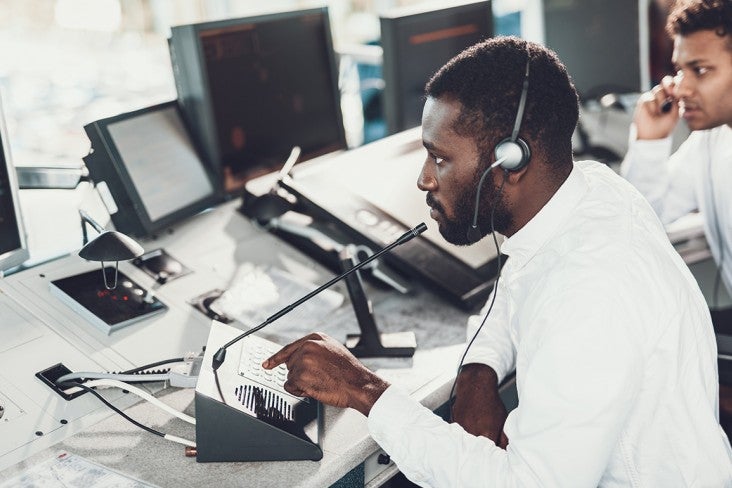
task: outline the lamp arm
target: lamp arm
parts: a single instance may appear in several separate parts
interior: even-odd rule
[[[83,241],[83,245],[86,245],[88,242],[88,236],[86,226],[85,224],[89,224],[100,234],[104,232],[104,228],[89,215],[88,213],[81,209],[78,210],[81,220],[82,233]]]

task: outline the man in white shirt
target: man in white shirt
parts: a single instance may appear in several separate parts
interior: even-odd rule
[[[663,222],[668,223],[694,210],[700,210],[704,216],[704,228],[709,246],[727,289],[732,291],[732,156],[732,0],[688,0],[677,3],[668,18],[666,30],[674,40],[673,62],[677,71],[674,77],[666,76],[659,85],[643,95],[637,104],[628,152],[621,168],[621,174],[638,188],[646,197]],[[671,157],[671,134],[680,118],[684,119],[692,133]],[[712,309],[712,316],[716,330],[732,335],[732,313]]]
[[[422,124],[423,142],[428,154],[418,181],[443,236],[453,243],[468,244],[496,230],[506,236],[501,250],[508,258],[482,314],[469,320],[468,337],[470,344],[458,380],[453,411],[456,423],[447,423],[367,369],[338,342],[321,334],[312,334],[290,344],[264,362],[266,369],[285,362],[289,369],[286,390],[336,406],[354,408],[367,416],[370,433],[409,479],[422,486],[555,486],[559,487],[672,486],[732,486],[732,449],[718,422],[716,347],[708,310],[694,279],[668,241],[662,226],[647,202],[631,185],[598,162],[572,162],[571,136],[577,121],[577,96],[563,65],[549,49],[515,38],[494,38],[467,49],[440,69],[427,85]],[[498,399],[497,383],[515,369],[519,406],[507,416]]]
[[[674,42],[672,60],[677,71],[674,77],[666,76],[658,86],[641,96],[635,111],[628,152],[621,166],[621,174],[638,188],[647,198],[665,225],[694,210],[700,210],[704,218],[704,229],[708,244],[717,266],[717,274],[710,303],[713,325],[718,335],[732,337],[732,308],[721,308],[716,304],[720,285],[732,292],[732,165],[732,0],[688,0],[676,3],[667,20],[666,29]],[[720,358],[720,400],[722,423],[730,433],[732,427],[732,360]],[[671,133],[681,117],[693,132],[675,153],[671,156]],[[732,355],[732,350],[722,347],[726,342],[720,342],[721,358]]]

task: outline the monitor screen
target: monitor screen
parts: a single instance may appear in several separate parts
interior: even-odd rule
[[[2,105],[0,102],[0,275],[6,271],[24,262],[29,256],[24,228],[19,205],[17,179],[14,167],[11,160],[9,142],[2,112]]]
[[[381,15],[381,42],[383,50],[383,63],[384,89],[383,104],[388,130],[390,134],[420,125],[424,100],[424,86],[431,76],[444,64],[467,47],[493,35],[493,20],[491,2],[487,0],[476,2],[458,4],[454,2],[398,9]]]
[[[173,27],[169,44],[179,100],[205,155],[221,178],[224,192],[230,193],[241,189],[246,181],[254,176],[278,169],[283,165],[294,146],[301,146],[303,160],[337,150],[346,148],[337,78],[338,74],[332,44],[327,8],[313,9]]]
[[[555,51],[560,59],[566,66],[582,100],[598,98],[609,92],[634,93],[648,88],[648,34],[647,21],[642,22],[640,18],[647,18],[646,12],[640,7],[638,0],[618,0],[610,2],[603,0],[543,0],[545,45]]]
[[[162,104],[100,120],[84,126],[92,142],[92,152],[85,159],[91,175],[104,199],[117,230],[139,236],[144,236],[173,224],[202,210],[216,202],[216,191],[213,181],[190,138],[175,101]]]

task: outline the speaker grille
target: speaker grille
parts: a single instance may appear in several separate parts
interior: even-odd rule
[[[246,385],[240,385],[235,388],[235,395],[238,401],[248,410],[255,414],[257,418],[270,421],[295,421],[291,404],[287,398],[269,389],[248,384]]]

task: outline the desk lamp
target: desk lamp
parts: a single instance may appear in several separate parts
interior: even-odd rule
[[[78,253],[80,257],[90,261],[97,261],[101,262],[105,288],[109,290],[115,289],[117,285],[118,269],[118,262],[133,259],[142,255],[144,251],[140,244],[128,236],[116,231],[107,231],[88,214],[84,210],[79,210],[81,220],[83,240],[84,245]],[[110,285],[107,280],[104,264],[105,261],[115,261],[115,274],[113,283]],[[88,239],[86,224],[91,225],[100,235],[96,238],[90,241]]]

